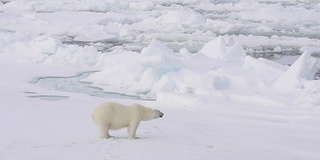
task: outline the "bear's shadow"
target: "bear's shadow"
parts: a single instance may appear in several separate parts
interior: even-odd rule
[[[123,136],[118,136],[116,137],[104,138],[102,139],[111,140],[135,140],[146,139],[150,139],[147,137],[142,137],[130,138]]]

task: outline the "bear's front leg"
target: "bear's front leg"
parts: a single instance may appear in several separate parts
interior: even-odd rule
[[[132,123],[134,124],[130,124],[128,127],[129,140],[130,139],[136,139],[136,131],[139,125],[139,123]]]

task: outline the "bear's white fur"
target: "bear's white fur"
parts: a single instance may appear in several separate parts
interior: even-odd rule
[[[100,137],[103,138],[110,138],[109,130],[115,130],[126,127],[128,128],[129,138],[132,139],[136,138],[136,130],[140,123],[140,121],[145,121],[157,118],[162,117],[164,114],[158,110],[146,107],[139,104],[125,105],[113,102],[106,102],[96,107],[93,112],[92,116],[94,121],[99,128],[100,130]]]

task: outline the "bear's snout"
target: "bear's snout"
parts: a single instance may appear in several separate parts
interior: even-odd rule
[[[155,110],[155,118],[164,117],[162,116],[165,114],[160,111],[159,110]]]
[[[160,115],[158,116],[163,117],[164,115],[164,113],[160,112]]]

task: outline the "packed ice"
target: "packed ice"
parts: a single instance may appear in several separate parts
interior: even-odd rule
[[[320,5],[317,1],[307,0],[129,0],[122,1],[112,0],[107,1],[67,0],[44,1],[40,0],[2,0],[0,6],[0,156],[3,160],[26,159],[189,159],[296,159],[315,160],[319,158],[320,92],[320,26]],[[105,101],[115,101],[126,104],[139,103],[161,109],[166,114],[161,120],[141,125],[138,140],[125,140],[123,131],[114,131],[120,138],[104,140],[100,139],[91,118],[93,107]]]

